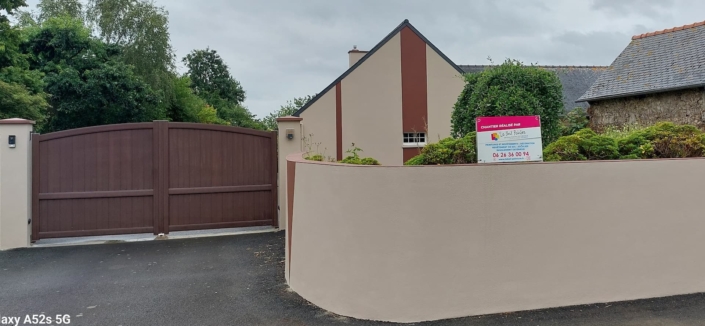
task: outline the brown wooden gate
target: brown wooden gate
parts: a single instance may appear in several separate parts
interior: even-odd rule
[[[172,231],[267,225],[277,226],[277,181],[276,133],[232,127],[190,123],[169,123],[164,120],[150,123],[136,123],[90,127],[33,136],[33,213],[32,239],[152,232],[156,234]]]

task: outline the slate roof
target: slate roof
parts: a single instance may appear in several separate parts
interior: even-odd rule
[[[537,66],[540,68],[555,72],[560,80],[563,88],[563,101],[565,110],[571,110],[576,107],[580,107],[585,108],[589,107],[588,102],[576,103],[576,100],[588,90],[598,78],[602,72],[609,68],[605,66]],[[458,66],[466,73],[475,73],[480,72],[492,66],[490,65],[462,65]]]
[[[705,86],[705,22],[698,23],[634,36],[631,42],[611,65],[579,99],[581,101],[592,101],[612,98],[616,98]]]

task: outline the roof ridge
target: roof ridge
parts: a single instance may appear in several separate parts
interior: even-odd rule
[[[632,36],[632,40],[640,39],[651,36],[664,34],[667,33],[683,30],[705,25],[705,21],[700,21],[702,22],[698,22],[691,24],[685,25],[657,31]]]

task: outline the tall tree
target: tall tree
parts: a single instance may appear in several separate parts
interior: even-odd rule
[[[0,23],[8,21],[7,15],[12,15],[18,8],[22,7],[27,6],[25,0],[0,0],[0,19]],[[4,15],[1,11],[5,11]]]
[[[37,23],[41,23],[53,17],[66,16],[77,19],[83,19],[84,17],[83,4],[78,0],[41,0],[37,7],[39,11],[36,18]]]
[[[281,106],[279,110],[271,113],[266,117],[262,119],[262,122],[265,126],[267,130],[278,130],[278,126],[276,120],[277,118],[285,116],[289,116],[293,114],[297,111],[312,99],[315,95],[310,95],[303,97],[298,97],[288,101],[286,104]]]
[[[162,7],[157,7],[152,0],[89,0],[86,12],[87,21],[102,41],[109,45],[121,46],[123,59],[128,64],[133,65],[135,73],[145,81],[155,90],[162,93],[165,99],[171,98],[173,90],[173,82],[175,66],[175,57],[170,41],[170,35],[168,29],[168,12]]]
[[[208,48],[204,50],[195,50],[190,53],[182,60],[188,69],[187,73],[192,81],[192,87],[197,94],[205,98],[214,97],[225,100],[231,103],[239,104],[245,101],[245,92],[239,82],[233,78],[226,63],[221,58],[217,51]]]
[[[50,101],[52,107],[48,115],[48,125],[46,131],[52,131],[96,125],[132,122],[148,121],[165,117],[157,105],[158,99],[148,85],[134,74],[132,66],[125,64],[120,59],[120,47],[108,45],[91,37],[90,30],[84,26],[82,21],[64,16],[49,19],[39,27],[33,28],[25,45],[27,51],[31,56],[31,66],[45,73],[46,92],[52,95]]]
[[[231,74],[227,65],[216,51],[209,48],[202,50],[195,50],[190,53],[182,60],[185,64],[188,70],[186,74],[191,80],[191,86],[195,93],[216,109],[219,117],[233,125],[250,128],[263,129],[264,127],[260,122],[256,120],[254,115],[241,104],[245,99],[245,92],[240,84]]]
[[[38,127],[42,125],[48,105],[43,90],[42,73],[29,69],[28,56],[21,52],[20,45],[23,40],[23,35],[20,30],[10,25],[7,16],[1,12],[12,14],[19,8],[26,5],[23,0],[0,0],[0,119],[11,118],[23,118],[37,121]]]

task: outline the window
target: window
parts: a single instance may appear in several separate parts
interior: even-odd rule
[[[409,133],[405,133],[407,132],[403,133],[403,145],[406,146],[414,147],[425,146],[426,144],[426,134],[424,133],[414,133],[416,132]]]

